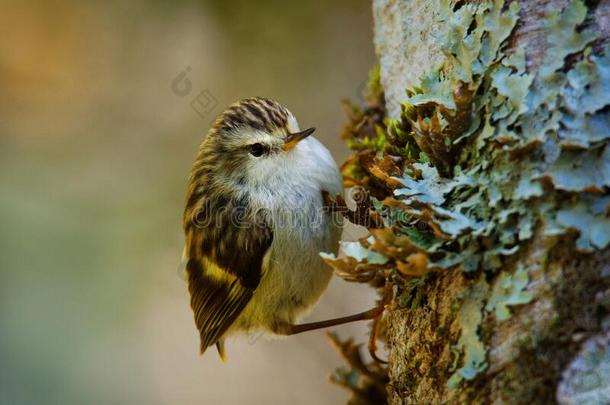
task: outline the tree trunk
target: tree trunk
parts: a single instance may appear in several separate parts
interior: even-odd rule
[[[373,237],[362,243],[365,250],[385,256],[374,265],[384,267],[395,298],[385,318],[385,339],[390,350],[388,395],[390,403],[610,403],[610,135],[610,1],[552,0],[522,1],[374,0],[375,42],[380,65],[379,78],[385,104],[357,113],[344,135],[356,153],[343,170],[351,184],[365,187],[374,198],[373,207],[384,218],[385,229],[371,229]],[[359,254],[359,270],[372,267],[373,259]],[[343,272],[351,262],[343,261]]]

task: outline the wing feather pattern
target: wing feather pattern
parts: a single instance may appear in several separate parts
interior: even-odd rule
[[[262,221],[253,221],[249,215],[240,212],[240,222],[229,216],[237,210],[244,209],[243,201],[223,202],[224,210],[206,209],[207,214],[217,213],[214,217],[202,223],[189,220],[185,221],[187,267],[186,268],[192,309],[194,313],[195,322],[200,334],[200,349],[202,354],[210,345],[222,346],[222,337],[239,316],[252,297],[261,279],[263,259],[272,242],[271,228]],[[187,212],[185,218],[194,217]]]
[[[235,278],[232,282],[228,279],[224,280],[215,279],[207,274],[200,262],[196,259],[191,258],[187,263],[188,284],[191,297],[191,306],[194,312],[196,325],[200,333],[201,343],[200,349],[202,354],[210,346],[216,343],[236,319],[253,295],[254,289],[248,288],[241,285],[239,279]]]

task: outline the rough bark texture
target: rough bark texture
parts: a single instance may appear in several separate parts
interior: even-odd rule
[[[457,314],[460,309],[460,300],[466,288],[482,275],[478,272],[466,273],[457,268],[431,273],[423,287],[423,301],[417,308],[392,310],[388,316],[387,338],[390,351],[390,382],[388,388],[391,403],[554,403],[593,403],[610,397],[610,350],[608,346],[610,330],[607,315],[610,311],[610,251],[606,249],[588,254],[576,252],[573,239],[560,239],[549,245],[538,227],[529,244],[512,260],[505,262],[503,270],[510,269],[518,260],[526,265],[530,277],[526,289],[533,297],[531,303],[511,308],[512,317],[502,322],[485,313],[478,333],[487,347],[487,368],[471,380],[462,382],[457,388],[448,389],[448,381],[460,359],[454,348],[461,332]],[[440,66],[445,57],[433,39],[446,34],[446,27],[438,22],[440,2],[425,0],[374,0],[375,43],[380,63],[380,78],[385,94],[388,117],[397,118],[401,115],[400,104],[408,98],[405,89],[418,85],[421,74]],[[544,15],[550,11],[565,8],[569,0],[522,0],[517,25],[508,41],[509,49],[525,48],[527,73],[535,73],[540,68],[547,45],[544,28]],[[610,30],[610,0],[584,2],[589,11],[584,24],[602,35],[592,46],[594,53],[603,48],[608,41]],[[591,361],[597,350],[605,360]],[[487,274],[488,281],[492,284],[494,276]],[[565,67],[569,69],[570,59],[568,55]]]

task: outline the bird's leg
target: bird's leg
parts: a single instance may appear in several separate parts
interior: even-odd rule
[[[322,321],[295,325],[286,323],[276,325],[274,328],[274,332],[280,335],[292,335],[308,331],[320,329],[344,324],[356,321],[375,319],[376,318],[383,313],[384,307],[383,303],[379,306],[369,310],[349,316]]]

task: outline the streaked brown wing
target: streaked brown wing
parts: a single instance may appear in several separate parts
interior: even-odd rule
[[[273,236],[270,227],[262,220],[251,220],[243,201],[223,201],[223,207],[208,205],[206,210],[199,209],[198,221],[185,220],[187,271],[189,290],[196,325],[200,333],[202,353],[210,346],[218,342],[241,313],[250,300],[261,279],[263,259],[271,244]],[[186,218],[194,217],[187,212]],[[202,218],[203,212],[207,218]]]
[[[188,284],[191,297],[191,306],[194,312],[195,323],[200,333],[200,350],[202,354],[210,346],[216,343],[237,318],[253,295],[254,289],[242,286],[238,277],[229,277],[218,279],[211,277],[209,273],[217,273],[219,268],[212,270],[208,263],[205,270],[198,259],[190,259],[187,263]]]

